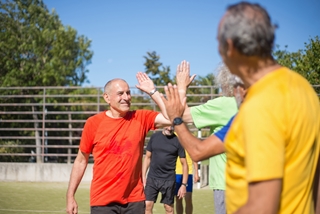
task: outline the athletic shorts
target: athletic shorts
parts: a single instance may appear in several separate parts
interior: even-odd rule
[[[176,174],[176,184],[175,195],[177,195],[180,187],[181,187],[183,175],[179,174]],[[193,190],[193,176],[194,175],[190,174],[188,176],[188,185],[186,189],[187,192],[192,192]]]
[[[147,178],[145,189],[146,202],[147,201],[152,201],[156,202],[159,192],[162,194],[162,197],[160,202],[166,204],[170,205],[174,203],[174,195],[175,185],[175,181],[163,180],[156,179],[152,178]]]
[[[138,202],[131,202],[126,204],[112,203],[105,206],[91,206],[91,214],[106,214],[104,213],[113,214],[144,214],[145,212],[145,201],[140,201]]]

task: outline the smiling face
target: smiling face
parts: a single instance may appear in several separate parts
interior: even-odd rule
[[[114,113],[116,113],[120,115],[120,116],[124,116],[130,109],[131,101],[131,97],[130,90],[128,84],[124,81],[120,79],[117,79],[112,81],[105,92],[103,96],[105,100],[110,106],[110,110]]]
[[[174,134],[174,128],[171,126],[167,126],[163,128],[163,132],[162,133],[167,136],[170,136]]]

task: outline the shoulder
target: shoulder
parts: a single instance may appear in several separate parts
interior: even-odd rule
[[[225,104],[229,105],[230,104],[236,103],[236,101],[234,97],[230,97],[220,96],[222,97],[218,97],[208,101],[207,102],[206,104],[208,105],[212,105],[219,104],[217,105]]]
[[[191,110],[205,108],[210,108],[208,109],[217,108],[222,108],[226,106],[231,106],[236,105],[236,101],[234,97],[227,97],[221,96],[223,97],[218,97],[210,100],[205,103],[198,106],[195,106],[191,107]]]
[[[102,111],[104,112],[101,112],[92,116],[91,116],[86,120],[90,122],[93,121],[97,121],[101,120],[106,117],[106,111]]]
[[[152,110],[147,110],[141,109],[143,110],[137,110],[129,111],[128,114],[134,116],[140,116],[147,117],[152,116],[150,117],[155,117],[160,113]]]
[[[161,131],[157,131],[155,132],[151,135],[150,139],[157,138],[164,136]]]

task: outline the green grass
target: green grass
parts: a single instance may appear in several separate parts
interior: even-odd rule
[[[32,182],[0,182],[0,214],[7,214],[48,214],[65,213],[66,201],[65,196],[67,187],[67,183],[38,183]],[[212,190],[206,188],[204,189],[195,189],[193,193],[194,214],[201,214],[214,213],[213,208],[213,199]],[[89,196],[89,183],[81,183],[76,194],[76,199],[79,206],[79,214],[86,214],[90,213]],[[163,214],[164,212],[163,204],[159,203],[161,197],[159,194],[158,200],[154,207],[154,214]]]

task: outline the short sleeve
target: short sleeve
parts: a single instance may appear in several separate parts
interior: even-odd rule
[[[195,125],[197,128],[210,127],[214,130],[219,127],[219,128],[225,125],[229,120],[237,111],[237,105],[235,100],[234,97],[221,97],[210,100],[206,103],[198,106],[194,106],[190,108],[190,112]]]
[[[216,136],[223,142],[224,142],[225,137],[230,127],[235,116],[233,116],[225,126],[220,129],[220,130],[215,133]]]

